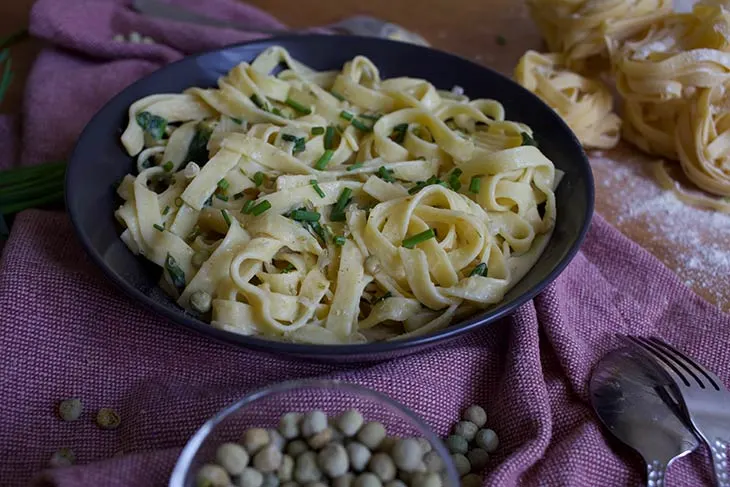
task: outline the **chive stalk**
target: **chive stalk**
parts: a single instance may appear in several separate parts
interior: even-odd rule
[[[411,249],[415,247],[415,246],[428,240],[436,237],[435,233],[433,229],[430,228],[427,230],[419,233],[408,238],[403,240],[402,245],[403,247]]]

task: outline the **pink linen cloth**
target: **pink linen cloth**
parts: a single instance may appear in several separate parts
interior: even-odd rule
[[[644,469],[638,456],[616,442],[600,428],[587,399],[590,371],[601,355],[617,345],[617,332],[661,336],[700,360],[730,384],[730,318],[696,296],[653,257],[596,216],[583,249],[556,282],[513,315],[487,328],[418,355],[369,366],[311,364],[263,355],[221,344],[180,328],[141,308],[111,285],[85,255],[64,212],[30,210],[18,215],[0,261],[0,398],[4,412],[0,417],[0,486],[165,486],[179,451],[191,434],[212,414],[256,388],[287,379],[314,377],[345,379],[385,393],[416,411],[440,434],[445,434],[464,408],[473,403],[484,404],[502,445],[490,460],[485,486],[542,485],[576,486],[639,485]],[[133,81],[189,53],[251,39],[254,34],[146,19],[131,11],[124,0],[39,0],[32,9],[31,32],[51,44],[40,56],[27,83],[24,116],[18,131],[8,118],[0,122],[0,167],[66,158],[84,125],[107,100]],[[186,7],[270,28],[284,26],[260,10],[230,0],[184,1]],[[700,451],[672,465],[668,477],[673,486],[695,486],[709,482],[707,456]],[[54,414],[58,399],[82,397],[86,409],[80,421],[66,424]],[[102,431],[94,425],[93,414],[99,407],[114,407],[122,416],[118,430]],[[78,466],[45,470],[52,452],[70,446],[77,454]],[[112,41],[113,36],[133,31],[152,37],[161,44],[129,44]]]

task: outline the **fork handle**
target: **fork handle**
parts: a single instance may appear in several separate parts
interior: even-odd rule
[[[667,467],[666,463],[662,462],[658,460],[647,461],[647,487],[664,487],[665,474]]]
[[[708,444],[710,451],[713,469],[717,487],[730,487],[730,471],[728,468],[728,456],[727,454],[729,442],[720,438],[716,438],[713,440],[708,442]]]

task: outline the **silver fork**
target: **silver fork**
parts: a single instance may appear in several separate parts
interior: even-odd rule
[[[710,450],[714,476],[718,487],[730,487],[730,473],[727,452],[730,442],[730,393],[716,375],[680,351],[659,339],[627,336],[626,339],[645,353],[671,380],[681,396],[681,404],[688,420]]]

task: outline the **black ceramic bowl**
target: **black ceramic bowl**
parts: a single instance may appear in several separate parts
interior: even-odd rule
[[[308,35],[272,38],[247,43],[189,57],[165,67],[130,86],[110,101],[86,126],[71,157],[66,180],[66,205],[80,240],[92,258],[112,281],[135,300],[177,324],[198,331],[203,335],[252,349],[316,360],[363,361],[388,359],[441,344],[470,330],[486,326],[507,315],[532,298],[559,275],[575,255],[587,231],[593,211],[594,186],[589,163],[577,139],[557,114],[532,94],[504,76],[452,54],[404,43],[363,37]],[[156,286],[161,271],[143,258],[135,257],[120,239],[120,229],[113,215],[120,202],[115,194],[114,183],[134,170],[134,161],[123,149],[119,140],[121,130],[127,125],[127,108],[137,99],[156,93],[180,92],[191,86],[214,87],[217,79],[241,61],[250,61],[263,50],[274,45],[283,46],[296,59],[316,69],[340,69],[343,63],[357,55],[365,55],[379,67],[382,77],[408,76],[429,79],[437,88],[449,89],[455,85],[462,86],[468,96],[492,98],[502,103],[509,119],[526,123],[533,129],[541,149],[565,174],[557,190],[557,223],[551,240],[534,267],[507,295],[498,306],[431,335],[406,340],[355,345],[331,346],[284,343],[235,334],[216,329],[184,312]]]

